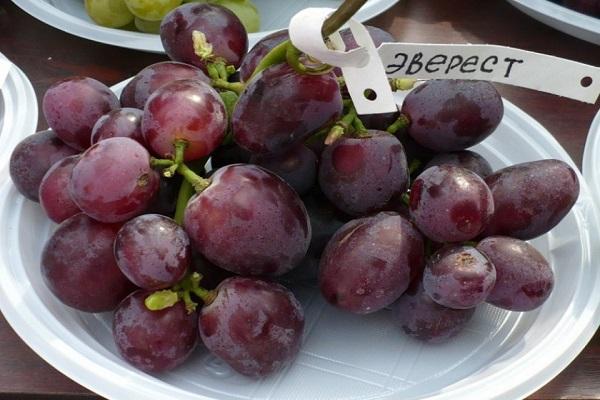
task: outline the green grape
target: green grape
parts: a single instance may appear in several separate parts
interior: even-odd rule
[[[241,21],[248,33],[257,32],[260,30],[260,17],[256,6],[249,0],[183,0],[184,3],[189,3],[193,2],[200,3],[205,3],[223,6],[233,12]]]
[[[140,32],[158,34],[160,30],[161,21],[149,21],[141,19],[142,18],[135,17],[135,26]]]
[[[127,7],[124,0],[85,0],[85,7],[86,11],[92,20],[97,24],[105,27],[116,28],[125,26],[133,21],[134,16]]]
[[[125,0],[125,2],[130,11],[137,17],[147,21],[160,21],[167,13],[181,4],[183,0]]]
[[[260,30],[260,17],[256,6],[249,0],[208,0],[209,3],[225,7],[232,11],[241,21],[248,33],[257,32]]]

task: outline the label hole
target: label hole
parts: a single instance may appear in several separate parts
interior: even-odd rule
[[[368,100],[373,101],[377,99],[377,93],[372,89],[366,89],[363,93],[364,97]]]
[[[580,82],[581,86],[586,88],[590,86],[593,82],[593,80],[591,77],[587,76],[583,78],[582,78]]]

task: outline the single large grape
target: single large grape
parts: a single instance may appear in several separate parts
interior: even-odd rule
[[[84,4],[87,13],[96,24],[106,27],[113,28],[117,28],[125,26],[133,21],[134,16],[128,8],[124,0],[85,0]]]
[[[120,96],[120,102],[123,107],[129,107],[143,110],[147,100],[153,92],[162,86],[173,81],[183,79],[193,79],[202,81],[206,83],[210,83],[210,79],[206,76],[202,70],[191,65],[178,62],[166,61],[150,65],[141,70],[123,89]]]
[[[242,23],[236,15],[226,8],[217,5],[190,3],[181,6],[170,12],[162,21],[160,32],[161,40],[166,53],[172,60],[183,62],[194,65],[206,70],[206,62],[195,54],[192,33],[197,31],[203,34],[212,48],[213,57],[225,59],[226,63],[232,65],[237,69],[240,65],[243,57],[246,53],[248,48],[248,40],[247,33]]]
[[[209,261],[222,268],[243,275],[281,275],[298,265],[304,256],[310,243],[311,229],[306,209],[297,194],[285,182],[275,175],[257,166],[238,164],[221,168],[212,175],[210,186],[189,201],[184,214],[184,226],[193,244]]]
[[[74,165],[78,162],[80,156],[74,155],[59,161],[52,166],[44,176],[40,184],[39,193],[40,205],[50,220],[59,223],[72,216],[81,212],[79,208],[72,200],[68,190],[68,187]]]
[[[240,66],[240,78],[242,82],[248,81],[261,60],[276,46],[289,38],[289,34],[286,28],[285,30],[277,31],[261,38],[244,57]]]
[[[509,237],[493,236],[484,239],[477,245],[477,249],[488,257],[496,269],[497,277],[495,285],[487,299],[487,303],[512,311],[528,311],[541,306],[550,295],[554,285],[554,274],[547,260],[530,244],[521,240]]]
[[[448,153],[442,153],[435,156],[429,161],[425,167],[427,169],[433,166],[439,166],[445,164],[449,164],[458,166],[472,171],[484,179],[493,173],[493,169],[487,160],[479,154],[473,151],[466,150]]]
[[[200,313],[199,330],[203,342],[210,351],[222,359],[238,372],[251,377],[262,377],[281,370],[291,362],[299,352],[304,326],[304,313],[300,304],[289,290],[279,284],[248,278],[235,277],[224,280],[216,289],[217,295],[213,302],[203,307]]]
[[[145,142],[141,130],[141,121],[143,113],[141,110],[133,108],[122,108],[113,111],[99,118],[92,128],[91,143],[94,144],[101,140],[112,137],[128,137],[135,140],[145,146]]]
[[[150,167],[150,155],[144,147],[132,139],[121,137],[116,137],[103,140],[94,145],[84,153],[73,169],[69,190],[72,199],[82,211],[93,218],[103,222],[116,222],[125,221],[144,212],[158,191],[160,175]]]
[[[484,302],[492,290],[496,279],[496,271],[493,265],[487,257],[471,246],[447,246],[434,254],[428,261],[424,271],[423,280],[424,291],[436,302],[448,308],[461,309],[472,308]]]
[[[430,80],[417,87],[406,96],[402,108],[402,113],[408,116],[411,122],[408,131],[411,137],[420,144],[435,151],[444,152],[462,150],[481,142],[494,131],[501,121],[503,114],[503,105],[501,97],[493,85],[486,81],[448,80]]]
[[[317,157],[309,148],[303,145],[298,145],[286,152],[271,156],[253,156],[250,160],[250,162],[260,166],[276,174],[289,184],[300,195],[306,194],[316,182],[317,170]]]
[[[150,372],[162,372],[170,370],[183,363],[193,351],[196,345],[198,336],[197,329],[198,314],[196,312],[188,313],[182,300],[172,306],[161,310],[155,311],[150,310],[145,306],[144,301],[152,292],[142,290],[138,290],[127,297],[120,303],[113,317],[113,338],[121,356],[129,363],[142,370]]]
[[[245,90],[240,96],[232,116],[232,128],[235,142],[242,147],[256,154],[279,153],[286,151],[318,130],[334,122],[341,116],[343,105],[338,83],[333,73],[318,75],[299,74],[286,63],[269,67],[249,83]]]
[[[579,182],[575,171],[567,164],[559,160],[548,159],[518,164],[501,169],[486,178],[486,182],[490,189],[494,199],[495,209],[493,216],[483,234],[484,236],[499,235],[504,235],[526,240],[532,239],[549,231],[560,222],[576,202],[579,194]]]
[[[137,17],[149,21],[159,21],[172,10],[181,4],[183,0],[124,0],[131,13]]]
[[[425,293],[423,286],[420,280],[416,280],[411,286],[392,307],[392,316],[395,323],[400,326],[405,333],[414,338],[423,341],[431,343],[440,343],[446,341],[459,333],[467,324],[471,320],[476,308],[462,309],[451,309],[438,304],[432,300],[430,296]]]
[[[173,219],[157,214],[145,214],[137,217],[125,223],[118,233],[114,245],[114,252],[117,263],[122,272],[135,284],[142,289],[151,290],[164,289],[174,285],[182,279],[186,273],[191,262],[191,249],[189,239],[184,230]]]
[[[122,273],[116,263],[113,253],[113,243],[120,225],[97,222],[84,214],[80,212],[61,223],[46,244],[43,250],[41,260],[41,272],[45,283],[53,294],[63,303],[76,309],[88,312],[98,312],[111,311],[116,308],[120,301],[133,291],[135,287]]]
[[[43,113],[49,126],[53,129],[59,138],[72,147],[79,150],[84,150],[90,147],[92,129],[97,120],[103,115],[119,107],[119,102],[116,96],[106,85],[92,78],[77,76],[59,81],[53,84],[45,93],[42,102]]]
[[[448,164],[429,168],[419,175],[412,185],[410,194],[409,209],[411,218],[422,233],[434,241],[441,242],[458,242],[472,239],[482,232],[490,220],[494,212],[494,200],[490,191],[483,179],[473,172],[463,168]]]
[[[399,196],[407,190],[409,174],[407,166],[406,156],[402,145],[396,137],[385,132],[377,131],[369,131],[369,137],[349,138],[344,137],[338,140],[323,151],[319,168],[319,183],[321,188],[330,201],[343,211],[351,215],[363,215],[370,212],[382,210],[387,203],[395,196]]]
[[[12,180],[19,192],[31,201],[39,201],[39,186],[44,176],[53,164],[69,156],[77,154],[78,151],[67,145],[57,137],[55,133],[49,129],[26,137],[14,148],[11,155],[9,165],[9,172]]]
[[[210,85],[198,80],[185,79],[172,82],[161,87],[152,94],[146,104],[142,121],[142,131],[147,144],[156,153],[162,157],[166,158],[174,154],[174,145],[177,140],[186,141],[186,146],[184,160],[194,160],[207,156],[220,145],[224,137],[228,121],[225,107],[218,93]]]
[[[322,254],[319,275],[319,287],[325,299],[330,303],[345,310],[359,314],[365,314],[377,311],[393,303],[408,287],[412,278],[424,267],[424,246],[422,236],[407,219],[397,214],[384,212],[371,217],[354,220],[346,224],[333,236]]]

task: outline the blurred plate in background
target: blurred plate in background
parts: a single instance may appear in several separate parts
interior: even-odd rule
[[[558,30],[583,40],[600,45],[600,19],[577,12],[547,0],[507,0],[513,5],[520,10],[537,20]]]
[[[97,25],[90,19],[85,10],[83,0],[12,0],[15,4],[34,17],[60,30],[91,40],[116,46],[151,52],[163,52],[162,44],[158,35],[103,27]],[[292,1],[270,0],[253,0],[260,12],[262,32],[248,34],[250,47],[264,36],[276,30],[287,28],[290,18],[301,9],[309,7],[324,7],[337,8],[342,2],[338,0],[296,0]],[[369,0],[356,15],[356,18],[362,22],[379,15],[395,4],[399,0]]]

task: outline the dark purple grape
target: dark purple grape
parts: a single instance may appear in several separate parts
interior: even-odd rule
[[[427,169],[433,166],[439,166],[445,164],[455,165],[469,170],[475,173],[484,179],[493,173],[493,169],[487,160],[482,156],[475,152],[467,150],[460,151],[449,153],[444,153],[434,156],[427,164],[424,169]]]
[[[369,131],[369,137],[353,138],[343,137],[325,149],[321,156],[321,161],[319,167],[319,184],[324,193],[333,204],[341,210],[351,215],[363,215],[370,212],[382,210],[393,197],[400,195],[407,190],[409,176],[406,158],[403,147],[396,137],[385,132],[375,131]]]
[[[414,180],[419,174],[425,170],[425,166],[437,153],[420,145],[408,135],[398,135],[398,137],[404,147],[407,158],[408,165],[412,168],[411,173],[411,180]]]
[[[290,185],[300,196],[306,193],[316,184],[317,168],[317,157],[309,148],[303,145],[297,145],[287,152],[271,156],[252,156],[250,162],[260,166],[276,174]]]
[[[199,253],[192,248],[192,267],[194,271],[200,273],[202,277],[201,280],[201,286],[206,289],[211,290],[217,287],[220,283],[226,279],[236,275],[231,272],[216,266]]]
[[[554,286],[554,274],[547,260],[530,244],[521,240],[502,236],[484,238],[477,246],[477,249],[488,257],[495,267],[497,276],[495,286],[488,297],[487,302],[501,308],[513,311],[527,311],[540,307],[550,295]]]
[[[157,214],[146,214],[135,218],[125,223],[118,233],[114,245],[114,254],[119,267],[126,277],[139,287],[148,290],[164,289],[174,285],[182,279],[186,273],[191,262],[191,250],[189,238],[183,229],[173,219]]]
[[[135,289],[133,285],[122,273],[116,263],[113,253],[113,243],[120,225],[97,222],[81,212],[62,222],[50,238],[43,249],[41,261],[41,272],[45,283],[53,294],[63,303],[76,309],[88,312],[98,312],[111,311],[116,308],[120,301]]]
[[[179,80],[162,86],[151,95],[146,104],[142,121],[142,131],[146,142],[153,152],[165,158],[174,154],[174,144],[177,139],[187,142],[184,159],[187,161],[194,160],[207,156],[220,145],[224,137],[228,122],[225,107],[217,91],[207,84],[197,80]]]
[[[178,174],[170,178],[167,178],[163,176],[160,177],[158,192],[147,207],[146,213],[159,214],[171,217],[175,214],[176,208],[176,204],[180,188],[183,180],[181,175]]]
[[[10,175],[13,182],[20,193],[30,200],[35,201],[39,201],[39,190],[40,184],[44,176],[53,164],[69,156],[77,154],[79,152],[67,145],[58,138],[54,132],[50,130],[45,130],[26,137],[16,146],[12,152],[10,160],[9,169]]]
[[[141,122],[143,111],[133,108],[123,108],[114,110],[98,119],[92,130],[91,139],[91,143],[94,144],[101,140],[113,137],[127,137],[135,140],[145,146],[145,142],[141,130]]]
[[[487,257],[471,246],[447,246],[434,254],[428,261],[424,271],[423,280],[424,290],[434,301],[443,306],[455,309],[463,309],[472,308],[484,302],[492,290],[496,279],[496,272],[494,266]]]
[[[493,85],[486,81],[450,80],[430,80],[417,87],[406,96],[401,110],[411,121],[408,132],[413,139],[423,146],[439,152],[446,152],[462,150],[481,142],[494,131],[501,121],[503,114],[503,105],[501,97]]]
[[[188,64],[170,61],[166,61],[153,64],[141,70],[123,89],[120,96],[120,102],[123,107],[129,107],[143,110],[146,102],[152,93],[162,86],[176,80],[187,79],[194,79],[210,84],[210,80],[201,69]]]
[[[383,43],[397,42],[392,34],[380,28],[373,26],[365,25],[368,32],[376,47],[378,47]],[[346,46],[346,51],[351,50],[359,47],[354,38],[349,28],[345,28],[339,32]]]
[[[74,203],[69,194],[68,187],[73,168],[79,159],[79,155],[74,155],[57,162],[47,172],[41,182],[39,192],[40,205],[50,220],[59,223],[72,216],[81,212],[78,206]]]
[[[563,5],[576,11],[592,16],[600,18],[600,0],[563,0]]]
[[[380,213],[374,216],[351,221],[338,230],[329,242],[322,255],[319,274],[319,286],[322,294],[329,303],[348,311],[359,314],[365,314],[377,311],[393,303],[408,288],[412,276],[424,266],[424,244],[420,234],[406,218],[394,213]]]
[[[419,175],[412,185],[410,193],[409,209],[411,218],[422,233],[432,240],[439,242],[459,242],[473,239],[483,231],[494,212],[494,202],[490,191],[483,179],[473,172],[453,165],[442,165],[429,168]]]
[[[222,282],[216,290],[217,295],[213,302],[203,307],[200,313],[199,324],[200,335],[207,348],[241,374],[253,377],[262,377],[281,370],[295,358],[299,351],[304,327],[304,313],[300,304],[289,290],[278,284],[249,278],[233,277]]]
[[[197,31],[205,35],[206,40],[212,47],[213,57],[225,59],[226,63],[232,65],[237,69],[240,65],[243,57],[246,53],[248,48],[248,39],[246,30],[237,16],[226,8],[217,5],[190,3],[176,8],[163,18],[160,29],[161,40],[166,53],[172,60],[191,64],[206,70],[206,63],[196,55],[192,38],[192,32]]]
[[[280,153],[289,149],[323,127],[333,123],[341,116],[343,105],[338,83],[334,73],[318,75],[299,74],[285,63],[269,67],[249,83],[245,90],[240,96],[232,116],[232,129],[236,143],[247,150],[257,154]]]
[[[359,115],[359,117],[364,126],[368,129],[386,131],[389,126],[396,121],[400,114],[399,112],[390,112],[392,113],[369,114],[363,115]]]
[[[59,138],[72,147],[79,150],[84,150],[91,146],[91,139],[92,129],[97,120],[103,115],[119,107],[119,102],[117,97],[106,85],[92,78],[78,76],[65,79],[54,83],[46,92],[43,98],[42,105],[44,115],[48,124],[54,131]]]
[[[288,282],[302,282],[315,283],[318,278],[319,263],[323,251],[331,238],[346,222],[350,221],[350,217],[342,213],[335,207],[331,203],[325,196],[317,186],[314,186],[308,194],[301,198],[307,210],[309,216],[312,229],[312,235],[310,244],[307,253],[305,257],[298,267],[281,277],[282,280]]]
[[[451,309],[438,304],[432,300],[430,296],[425,293],[421,281],[417,280],[411,286],[392,307],[392,316],[395,323],[400,326],[405,333],[414,338],[423,341],[431,343],[440,343],[446,341],[459,333],[467,324],[471,320],[476,308],[464,309]]]
[[[142,290],[138,290],[127,297],[120,303],[113,317],[113,338],[121,356],[129,363],[142,370],[149,372],[162,372],[170,370],[180,365],[185,361],[195,348],[198,336],[197,329],[198,314],[194,312],[190,313],[186,311],[184,302],[180,301],[170,307],[156,311],[149,310],[144,304],[145,300],[152,292]]]
[[[221,168],[212,175],[210,187],[191,199],[186,208],[184,216],[184,226],[193,244],[209,261],[222,268],[241,275],[281,275],[298,265],[304,256],[310,243],[311,229],[306,209],[298,196],[283,180],[262,168],[252,165],[235,164]]]
[[[144,147],[132,139],[121,137],[115,137],[100,141],[83,153],[73,170],[69,188],[70,195],[79,208],[88,215],[99,221],[110,223],[124,221],[141,214],[145,211],[158,191],[160,175],[150,167],[150,155]]]
[[[559,160],[548,159],[518,164],[499,170],[485,180],[492,192],[495,208],[493,215],[482,236],[504,235],[518,238],[524,240],[528,240],[546,233],[559,223],[570,210],[577,200],[579,193],[579,182],[575,171],[567,164]]]
[[[211,155],[211,166],[213,170],[220,168],[227,165],[242,163],[249,163],[252,154],[234,143],[230,145],[222,145],[215,149]]]
[[[266,54],[278,45],[289,38],[289,34],[287,30],[281,30],[270,34],[264,37],[255,44],[252,48],[244,57],[239,70],[240,72],[240,78],[242,82],[248,81],[255,69]]]

